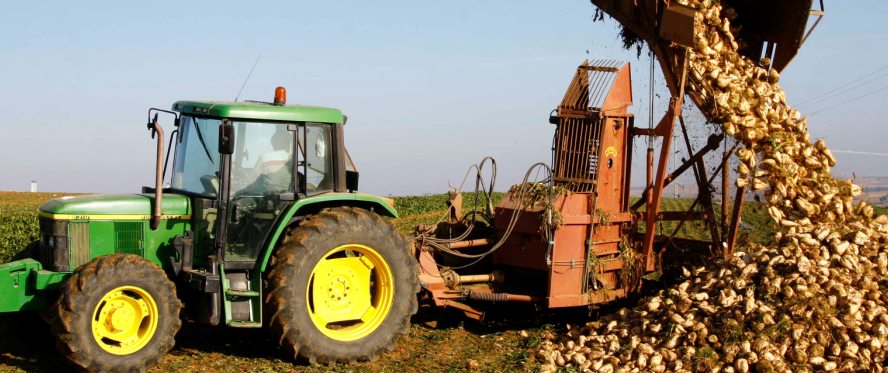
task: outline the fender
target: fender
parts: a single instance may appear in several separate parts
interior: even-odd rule
[[[341,193],[331,192],[300,199],[293,203],[281,217],[266,243],[263,253],[260,257],[260,272],[264,273],[275,246],[284,230],[289,226],[293,218],[315,212],[327,207],[351,206],[364,208],[381,215],[394,218],[399,217],[393,206],[393,200],[378,196],[359,193]]]

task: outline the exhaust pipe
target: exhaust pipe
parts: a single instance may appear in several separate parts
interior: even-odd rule
[[[157,135],[156,173],[155,182],[155,198],[150,226],[151,230],[156,230],[158,227],[161,219],[161,215],[163,178],[163,151],[164,133],[162,127],[158,125],[158,115],[155,114],[154,118],[148,125],[149,130],[152,130],[152,139]]]

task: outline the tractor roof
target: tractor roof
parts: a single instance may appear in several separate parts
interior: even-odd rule
[[[296,122],[313,122],[343,124],[344,117],[340,109],[297,105],[276,105],[269,103],[248,101],[248,102],[187,101],[179,101],[173,104],[172,110],[185,114],[205,116],[231,118],[265,120]]]

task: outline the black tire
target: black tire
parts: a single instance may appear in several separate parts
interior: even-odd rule
[[[176,294],[174,285],[160,268],[145,259],[135,255],[113,254],[97,258],[77,269],[73,275],[64,282],[60,289],[59,298],[50,310],[53,331],[59,352],[77,368],[84,371],[142,371],[155,364],[174,346],[174,338],[181,325],[179,315],[182,305]],[[101,346],[94,336],[93,321],[101,301],[122,286],[135,288],[148,294],[156,305],[156,328],[145,345],[135,351],[123,354],[112,353]],[[121,293],[134,299],[144,299],[131,292],[124,291]],[[103,302],[101,310],[108,306]],[[113,340],[108,340],[107,344],[114,344]]]
[[[374,360],[382,352],[393,349],[397,339],[408,331],[411,316],[417,312],[417,295],[419,288],[417,263],[412,257],[406,240],[397,232],[393,226],[374,213],[358,208],[343,207],[323,210],[319,213],[305,218],[298,226],[289,228],[273,256],[266,280],[266,299],[268,322],[271,332],[286,353],[294,359],[304,359],[312,363],[332,364],[338,362],[353,362]],[[364,245],[375,250],[390,270],[393,277],[393,289],[390,309],[380,324],[359,339],[347,341],[335,339],[321,330],[311,319],[309,307],[314,305],[308,299],[308,286],[312,284],[314,267],[337,249],[347,245]],[[379,276],[379,272],[371,272],[370,279]]]

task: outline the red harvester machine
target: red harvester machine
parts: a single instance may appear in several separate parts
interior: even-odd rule
[[[642,277],[663,271],[663,256],[676,255],[685,263],[705,255],[732,256],[737,240],[745,189],[737,187],[733,204],[728,200],[729,178],[725,171],[734,148],[726,148],[712,174],[708,172],[703,158],[723,146],[724,134],[711,135],[702,149],[693,149],[681,111],[687,70],[684,46],[693,42],[694,10],[670,0],[593,0],[594,4],[648,44],[658,60],[672,97],[663,117],[654,128],[637,128],[628,109],[633,103],[630,64],[611,61],[585,62],[578,67],[562,101],[549,120],[555,127],[551,167],[538,163],[527,172],[544,169],[549,175],[542,183],[526,183],[513,187],[494,209],[488,196],[486,211],[462,214],[462,196],[459,191],[451,192],[449,219],[432,227],[417,226],[414,248],[421,270],[420,281],[434,306],[457,308],[471,318],[482,319],[484,302],[532,302],[546,308],[589,306],[624,297],[640,288]],[[794,0],[775,4],[765,1],[736,1],[736,8],[744,46],[741,52],[751,58],[770,57],[772,69],[783,70],[807,36],[805,26],[809,15],[823,16],[822,10],[811,10],[812,0]],[[664,187],[688,170],[693,171],[699,193],[688,211],[660,211]],[[661,138],[659,156],[648,146],[646,162],[647,179],[642,197],[633,203],[629,196],[633,143],[636,137]],[[678,227],[690,220],[703,221],[711,239],[698,241],[677,238],[675,232],[657,232],[660,221],[678,221]],[[688,155],[679,166],[667,172],[673,134],[679,126]],[[713,182],[720,173],[723,193],[721,213],[717,213],[712,197]]]

